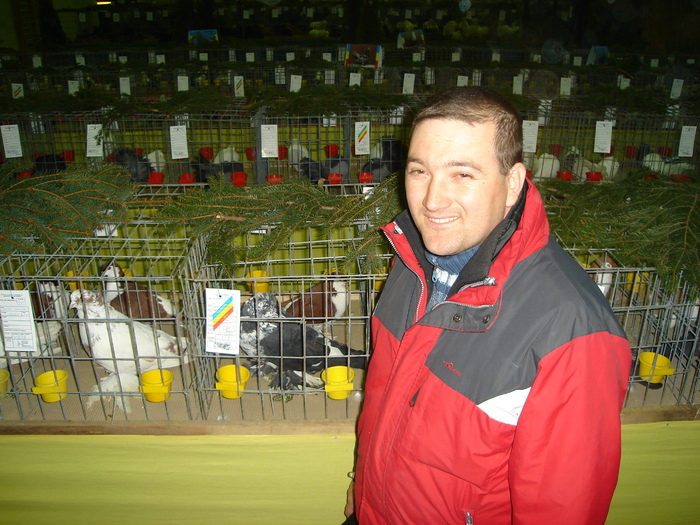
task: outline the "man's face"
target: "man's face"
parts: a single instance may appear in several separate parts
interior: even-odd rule
[[[487,236],[504,217],[515,203],[524,182],[525,167],[517,163],[506,176],[502,175],[494,146],[496,126],[490,122],[472,126],[462,121],[442,119],[428,119],[418,124],[413,132],[409,148],[405,182],[409,210],[422,236],[426,248],[433,254],[444,256],[456,254],[482,243]]]

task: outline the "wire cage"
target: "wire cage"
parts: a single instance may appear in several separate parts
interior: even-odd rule
[[[626,267],[617,262],[614,250],[567,247],[567,251],[584,267],[608,299],[629,340],[633,354],[630,383],[625,402],[626,407],[681,405],[696,403],[700,397],[698,378],[700,347],[700,338],[698,334],[700,299],[694,289],[681,279],[679,284],[671,289],[659,276],[654,268],[638,268]]]
[[[314,227],[299,227],[283,245],[263,259],[232,261],[227,267],[209,262],[206,235],[191,238],[186,226],[165,236],[153,219],[164,197],[177,197],[183,185],[142,187],[129,224],[108,224],[73,247],[43,254],[21,252],[0,260],[0,289],[5,295],[26,292],[31,300],[38,349],[33,352],[7,348],[0,356],[0,366],[10,378],[0,392],[0,415],[5,420],[87,421],[280,420],[354,419],[360,411],[365,367],[370,354],[370,318],[393,257],[388,243],[378,246],[375,255],[384,268],[373,274],[363,258],[348,264],[344,257],[361,241],[366,221],[336,228],[326,235]],[[671,290],[653,268],[629,268],[617,261],[613,250],[574,246],[565,247],[599,285],[628,336],[634,356],[626,407],[638,407],[692,404],[698,401],[699,305],[698,292],[682,281]],[[173,317],[147,313],[125,317],[103,307],[96,315],[81,315],[76,299],[87,302],[80,289],[111,298],[116,285],[128,283],[158,303],[164,298],[172,306]],[[207,293],[211,291],[236,292],[240,313],[238,346],[223,352],[212,347]],[[65,370],[67,384],[56,398],[47,400],[56,390],[42,391],[40,375]],[[273,224],[231,239],[239,246],[254,247],[277,231]],[[133,384],[152,368],[174,374],[166,399],[163,385]],[[108,325],[101,342],[84,338],[102,324]],[[102,274],[104,264],[118,263],[126,274]],[[331,368],[339,367],[346,380],[330,382]],[[155,342],[159,340],[174,341],[174,354]],[[234,380],[223,376],[235,369]]]
[[[598,172],[606,180],[622,178],[625,173],[641,168],[646,168],[656,176],[675,176],[682,180],[690,173],[698,173],[698,152],[694,150],[692,156],[678,157],[682,129],[696,119],[677,113],[665,115],[622,114],[612,110],[607,116],[601,117],[583,111],[557,110],[541,106],[539,110],[526,113],[525,120],[538,121],[537,153],[524,153],[525,164],[531,171],[535,180],[558,177],[568,174],[573,180],[588,181],[588,172]],[[612,123],[610,150],[606,152],[596,152],[596,126],[598,121],[608,121]]]
[[[125,224],[106,224],[91,237],[76,240],[74,246],[49,253],[18,252],[0,261],[4,297],[24,294],[24,310],[13,305],[6,310],[3,319],[4,345],[0,360],[0,369],[5,370],[8,380],[0,396],[0,418],[7,420],[52,420],[95,421],[183,420],[199,418],[198,402],[192,390],[193,375],[189,355],[189,337],[183,324],[181,269],[192,248],[185,228],[168,235],[156,234],[147,195],[143,195],[140,206],[132,209],[132,220]],[[32,330],[36,335],[37,345],[26,344],[27,351],[16,351],[18,338],[31,338]],[[87,310],[88,303],[96,297],[93,310]],[[64,383],[59,383],[57,374],[63,376]],[[170,376],[169,384],[161,378]]]
[[[294,233],[293,238],[264,261],[241,262],[228,271],[217,265],[189,265],[197,271],[186,279],[185,306],[189,332],[208,335],[197,338],[192,349],[196,372],[197,389],[204,419],[221,420],[329,419],[356,418],[362,398],[364,372],[370,352],[369,318],[385,278],[385,272],[374,274],[363,272],[360,264],[340,272],[347,249],[359,240],[363,224],[337,229],[330,237],[320,236],[316,228],[302,228]],[[204,299],[206,290],[237,290],[240,294],[240,346],[235,353],[218,353],[208,345],[207,338],[213,333],[206,328],[214,316]],[[236,365],[249,377],[235,394],[221,382],[223,371]],[[274,228],[267,227],[235,240],[248,246],[259,243],[261,236],[273,234]],[[345,375],[341,386],[336,385],[329,377],[337,372]],[[377,255],[389,262],[388,251]]]

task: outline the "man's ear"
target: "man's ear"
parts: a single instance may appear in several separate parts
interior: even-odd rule
[[[526,175],[526,168],[523,163],[518,162],[512,166],[507,175],[508,193],[506,205],[508,207],[512,207],[516,202],[525,183]]]

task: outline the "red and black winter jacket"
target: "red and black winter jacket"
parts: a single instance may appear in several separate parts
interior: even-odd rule
[[[406,212],[384,229],[398,255],[372,318],[373,349],[365,389],[366,396],[359,422],[355,490],[356,512],[360,525],[404,524],[457,525],[543,524],[590,525],[604,523],[617,480],[620,460],[620,416],[631,365],[630,346],[605,297],[584,270],[550,236],[544,207],[537,189],[529,181],[509,215],[484,242],[457,279],[446,300],[426,314],[432,268],[426,260],[418,232]]]

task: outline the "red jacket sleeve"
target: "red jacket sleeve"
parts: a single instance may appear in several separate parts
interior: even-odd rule
[[[628,340],[606,333],[596,333],[575,340],[548,355],[540,361],[537,375],[518,422],[509,465],[509,480],[513,509],[513,525],[550,524],[587,525],[604,524],[617,481],[620,461],[620,413],[628,383],[631,361],[631,354]]]

